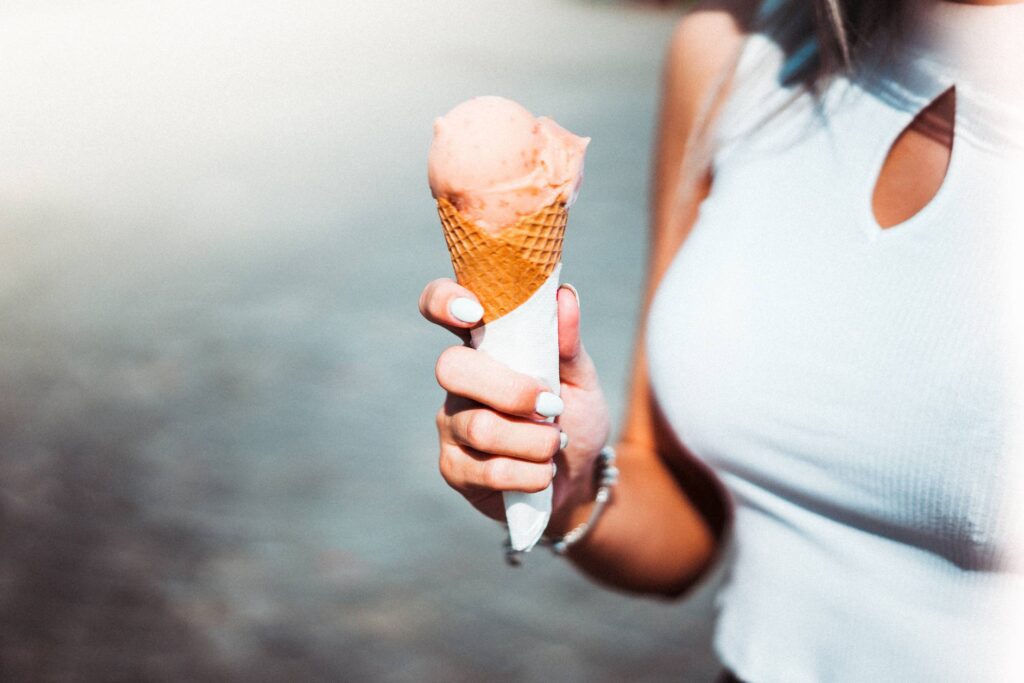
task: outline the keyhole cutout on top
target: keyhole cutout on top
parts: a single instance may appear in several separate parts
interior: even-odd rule
[[[955,86],[945,91],[922,110],[894,141],[879,174],[872,197],[872,210],[878,225],[884,229],[896,227],[913,217],[928,205],[939,191],[948,171],[955,134],[956,93]]]

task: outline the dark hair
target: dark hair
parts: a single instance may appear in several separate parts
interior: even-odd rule
[[[800,85],[815,93],[834,75],[855,70],[866,52],[876,49],[884,30],[898,31],[901,12],[906,2],[898,0],[783,0],[768,11],[763,18],[769,31],[779,43],[793,67],[785,75],[786,85]]]
[[[791,87],[794,100],[803,92],[818,97],[832,78],[840,74],[853,72],[866,61],[886,58],[878,49],[888,50],[895,42],[883,40],[885,34],[899,38],[904,6],[913,0],[761,0],[757,17],[743,16],[741,21],[746,32],[764,32],[783,50],[786,65],[780,79],[783,85]],[[737,52],[729,69],[719,75],[688,138],[675,199],[678,208],[696,198],[697,181],[706,170],[713,154],[713,113],[727,96],[730,81],[739,59]],[[788,105],[782,104],[780,108],[765,113],[764,121],[772,118]]]

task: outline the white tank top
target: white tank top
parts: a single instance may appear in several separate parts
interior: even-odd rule
[[[773,683],[840,681],[1024,681],[1024,513],[1024,324],[1024,5],[983,7],[921,1],[898,53],[853,82],[840,79],[828,89],[820,108],[803,99],[758,128],[764,114],[789,96],[776,80],[783,61],[777,47],[763,36],[751,36],[741,61],[737,87],[721,123],[723,141],[714,161],[714,188],[655,297],[646,332],[651,376],[659,404],[683,445],[713,468],[733,498],[733,556],[720,599],[715,644],[722,661],[745,681]],[[889,147],[918,111],[953,84],[958,98],[951,166],[937,196],[917,215],[890,230],[879,229],[871,210],[871,194]]]

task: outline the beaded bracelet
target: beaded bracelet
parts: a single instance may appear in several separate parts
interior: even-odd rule
[[[615,466],[616,454],[612,446],[605,446],[597,456],[595,476],[598,484],[594,505],[588,519],[559,538],[542,537],[539,544],[548,546],[555,555],[564,556],[571,547],[581,541],[594,526],[603,513],[605,508],[611,499],[612,490],[618,482],[619,476],[619,469]],[[506,538],[505,546],[506,560],[510,565],[517,566],[521,564],[520,553],[511,548],[510,543]]]

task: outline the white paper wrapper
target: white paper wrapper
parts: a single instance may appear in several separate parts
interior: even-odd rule
[[[557,293],[561,264],[557,264],[554,271],[539,289],[525,302],[513,311],[490,323],[471,331],[471,345],[516,371],[536,377],[546,384],[557,394],[560,389],[557,316]],[[521,552],[530,550],[540,539],[551,515],[552,491],[550,487],[538,493],[507,493],[503,495],[512,550]]]

